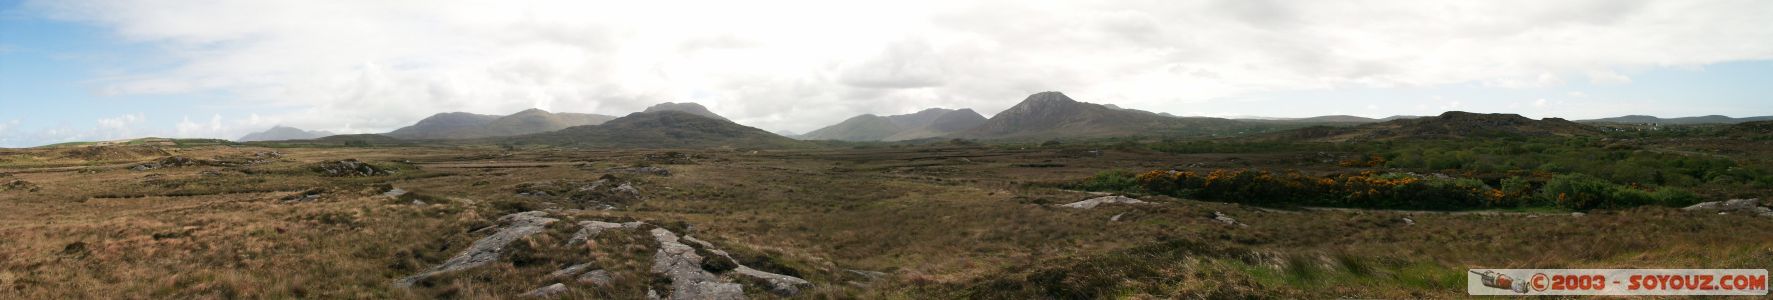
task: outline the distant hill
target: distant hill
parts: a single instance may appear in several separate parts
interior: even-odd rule
[[[1350,127],[1339,127],[1317,126],[1260,135],[1251,138],[1263,140],[1316,141],[1332,142],[1446,138],[1525,136],[1600,136],[1602,131],[1593,127],[1557,118],[1534,120],[1514,114],[1485,114],[1450,111],[1439,116],[1396,120]]]
[[[414,125],[398,129],[384,135],[402,139],[463,139],[523,135],[558,130],[576,126],[600,124],[616,118],[608,115],[570,113],[552,113],[538,109],[529,109],[504,117],[458,112],[437,114],[422,120]]]
[[[262,141],[287,140],[312,139],[327,136],[334,135],[333,133],[324,131],[307,131],[296,128],[278,125],[261,132],[250,133],[238,139],[239,142]]]
[[[679,111],[685,112],[713,119],[731,122],[731,120],[710,111],[705,107],[699,104],[691,102],[681,103],[666,102],[650,106],[641,112]]]
[[[802,134],[801,139],[814,140],[872,141],[880,141],[903,130],[888,118],[870,114],[865,114],[847,119],[839,123]]]
[[[1734,124],[1724,129],[1726,135],[1745,138],[1766,140],[1767,139],[1773,139],[1773,121],[1753,121]]]
[[[383,135],[403,139],[439,139],[468,138],[466,132],[476,131],[482,126],[499,118],[499,116],[477,114],[461,112],[449,112],[436,114],[421,120],[413,125],[397,129]]]
[[[994,116],[979,126],[950,135],[951,137],[992,139],[1009,138],[1064,138],[1141,135],[1197,135],[1230,134],[1251,126],[1247,123],[1218,118],[1172,117],[1137,110],[1119,109],[1097,104],[1076,101],[1059,92],[1043,92],[1031,95],[1020,103]]]
[[[671,110],[635,113],[597,125],[578,126],[556,131],[500,139],[501,142],[595,148],[790,148],[809,146],[805,142],[797,141],[759,129],[745,126],[725,120],[719,120],[688,112]]]
[[[779,130],[772,133],[774,133],[781,136],[790,138],[795,139],[799,139],[801,135],[792,131],[786,130]]]
[[[1370,123],[1379,122],[1382,120],[1356,116],[1342,115],[1329,115],[1303,118],[1236,118],[1232,120],[1247,122],[1266,123]]]
[[[551,113],[538,109],[529,109],[507,116],[496,119],[484,125],[480,131],[485,136],[511,136],[553,131],[576,126],[601,124],[617,118],[613,116],[590,114],[568,113]]]
[[[908,140],[939,137],[975,128],[985,123],[989,120],[971,109],[960,109],[943,112],[934,119],[917,126],[908,128],[883,140],[890,141]]]
[[[800,139],[819,140],[870,141],[894,141],[936,137],[971,128],[983,123],[987,119],[970,109],[955,110],[938,108],[932,108],[909,114],[886,116],[879,116],[868,114],[853,117],[842,122],[801,135]]]
[[[1733,124],[1756,121],[1764,121],[1773,120],[1773,116],[1761,116],[1755,117],[1735,118],[1719,115],[1698,116],[1694,117],[1666,118],[1668,119],[1644,115],[1628,115],[1619,117],[1584,120],[1577,121],[1583,123],[1610,123],[1633,124],[1643,124],[1647,123],[1660,124],[1691,125],[1689,124]]]

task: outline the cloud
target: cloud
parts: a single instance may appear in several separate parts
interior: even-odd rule
[[[1588,73],[1591,82],[1597,84],[1609,85],[1618,84],[1624,84],[1632,82],[1631,77],[1611,71],[1594,71]]]
[[[147,120],[145,114],[139,113],[133,113],[110,118],[101,118],[97,120],[97,127],[89,136],[102,139],[120,139],[132,137],[143,131],[137,128]]]
[[[531,107],[621,115],[661,101],[695,101],[743,123],[774,130],[807,131],[861,113],[905,113],[927,106],[970,107],[990,115],[1037,91],[1062,90],[1081,100],[1180,113],[1194,104],[1269,92],[1364,87],[1429,86],[1472,82],[1515,87],[1553,86],[1584,76],[1597,83],[1628,83],[1630,76],[1613,71],[1773,58],[1773,26],[1765,26],[1773,1],[1733,1],[1192,1],[1036,2],[999,0],[854,3],[823,1],[523,1],[208,1],[36,0],[26,5],[34,12],[108,28],[120,38],[165,49],[156,63],[97,80],[108,94],[177,94],[222,91],[243,106],[271,108],[255,112],[295,127],[346,132],[387,131],[444,110],[505,114]],[[195,122],[191,130],[216,128]]]
[[[0,124],[0,147],[27,147],[64,142],[83,141],[116,140],[158,135],[164,133],[146,125],[150,119],[143,113],[128,113],[111,117],[97,118],[91,127],[74,128],[65,125],[45,128],[20,128],[20,120],[10,120]]]
[[[926,43],[919,41],[912,41],[891,45],[879,56],[864,60],[852,66],[845,67],[841,72],[839,80],[846,85],[864,88],[896,89],[917,88],[940,86],[943,82],[942,75],[948,72],[943,67],[947,62],[941,61],[941,56]]]
[[[223,119],[220,114],[212,115],[208,123],[201,123],[193,122],[188,116],[184,117],[176,126],[176,132],[175,137],[184,138],[229,138],[237,136],[232,128],[223,125]]]
[[[1543,98],[1538,98],[1533,104],[1533,106],[1538,107],[1545,107],[1547,104],[1547,100]]]

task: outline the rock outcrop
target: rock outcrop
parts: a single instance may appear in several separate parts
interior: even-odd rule
[[[519,295],[519,297],[526,298],[551,298],[559,296],[564,293],[568,292],[568,288],[564,284],[556,283],[551,285],[545,286]]]
[[[654,228],[651,233],[660,245],[656,253],[651,271],[664,275],[672,280],[670,299],[744,299],[741,284],[723,282],[714,274],[701,268],[704,257],[696,253],[695,249],[680,242],[677,235],[663,228]]]
[[[581,283],[596,285],[608,285],[614,280],[607,270],[592,270],[594,271],[587,272],[579,276],[576,280]]]
[[[643,167],[610,168],[605,170],[607,172],[616,173],[639,174],[662,176],[671,176],[671,172],[665,168],[653,166],[645,166]]]
[[[544,227],[559,220],[546,217],[547,213],[538,210],[507,215],[499,218],[498,222],[503,225],[496,232],[475,242],[462,252],[439,265],[419,274],[400,279],[395,282],[397,287],[409,287],[421,280],[441,274],[463,270],[481,266],[496,260],[502,255],[505,246],[517,240],[543,231]]]
[[[5,184],[0,186],[0,191],[17,191],[36,192],[40,190],[40,186],[27,181],[14,179],[9,181]]]
[[[1693,205],[1683,208],[1683,210],[1690,211],[1699,211],[1725,213],[1742,213],[1766,217],[1773,217],[1773,209],[1763,205],[1759,199],[1736,199],[1721,201],[1706,202]]]
[[[673,280],[670,299],[743,299],[742,286],[736,283],[721,282],[717,275],[709,271],[704,261],[708,259],[719,259],[730,262],[737,262],[726,252],[716,248],[713,244],[690,236],[679,237],[667,229],[657,228],[650,232],[660,244],[652,270],[656,273],[664,274]],[[769,291],[782,296],[792,296],[798,294],[803,287],[811,286],[810,282],[800,278],[758,270],[741,264],[734,263],[729,273],[751,278],[766,283]],[[705,257],[698,253],[697,248],[682,242],[692,242],[702,250],[717,257]]]
[[[1227,225],[1240,226],[1248,226],[1240,222],[1233,218],[1228,215],[1221,212],[1216,211],[1212,214],[1211,218],[1216,221]]]
[[[584,221],[577,223],[581,226],[581,230],[577,231],[569,240],[566,244],[569,246],[584,243],[598,234],[604,231],[613,229],[624,228],[623,224],[598,221]]]
[[[352,177],[393,175],[393,171],[382,168],[354,159],[344,159],[346,160],[332,161],[320,163],[312,167],[313,171],[320,173],[325,176],[338,177]]]
[[[592,209],[611,210],[633,203],[642,199],[640,190],[627,182],[616,183],[613,176],[606,176],[605,178],[590,182],[570,180],[559,180],[540,182],[523,183],[516,186],[515,193],[521,196],[559,198],[567,201],[572,204]]]
[[[811,283],[801,278],[762,271],[739,264],[731,270],[739,275],[763,281],[769,284],[771,292],[783,296],[791,296],[799,293],[801,287],[811,285]],[[729,261],[738,261],[725,251],[718,249],[711,243],[686,235],[682,239],[698,245],[703,249]]]
[[[129,169],[136,171],[143,171],[169,167],[177,167],[190,166],[207,165],[208,161],[193,159],[181,156],[170,156],[161,159],[133,166]]]
[[[1063,207],[1085,209],[1091,209],[1104,204],[1143,204],[1147,202],[1132,198],[1117,195],[1115,196],[1106,196],[1088,199],[1067,204],[1061,205]]]
[[[322,188],[310,188],[299,193],[283,197],[280,200],[285,203],[306,202],[314,201],[320,199],[327,189]]]

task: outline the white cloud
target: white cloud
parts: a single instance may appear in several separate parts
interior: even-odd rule
[[[1538,98],[1533,104],[1533,106],[1538,107],[1544,107],[1548,104],[1546,99],[1542,98]]]
[[[1447,111],[1455,110],[1459,109],[1463,104],[1459,101],[1450,101],[1442,104],[1439,108],[1440,110]]]
[[[315,0],[211,1],[38,0],[28,4],[33,10],[109,28],[128,40],[159,45],[172,65],[103,79],[104,91],[116,94],[226,92],[246,103],[278,108],[258,112],[292,126],[345,132],[386,131],[440,111],[508,113],[531,107],[621,115],[663,101],[696,101],[747,125],[804,132],[861,113],[901,113],[932,106],[970,107],[991,115],[1035,91],[1062,90],[1081,100],[1176,112],[1196,103],[1265,92],[1346,87],[1424,86],[1470,82],[1507,86],[1552,86],[1583,75],[1598,83],[1626,83],[1631,77],[1612,71],[1773,58],[1773,26],[1765,26],[1773,2],[1763,1],[1242,1],[901,1],[866,3],[806,0],[766,1],[337,1]]]
[[[97,128],[89,135],[94,138],[105,139],[120,139],[134,137],[138,134],[145,131],[141,126],[147,119],[144,113],[133,113],[110,118],[101,118],[97,120]]]
[[[176,133],[175,137],[184,138],[214,138],[231,139],[239,136],[238,132],[231,127],[223,126],[223,118],[220,114],[212,115],[208,123],[202,123],[194,122],[187,116],[183,117],[181,121],[176,125]],[[251,122],[250,118],[244,122]]]
[[[1624,84],[1632,82],[1632,79],[1626,75],[1611,71],[1595,71],[1587,73],[1591,82],[1597,84],[1609,85],[1618,84]]]

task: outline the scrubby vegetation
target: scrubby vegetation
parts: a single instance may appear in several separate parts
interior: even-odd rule
[[[1717,177],[1751,178],[1759,161],[1646,147],[1591,150],[1648,160],[1691,159],[1692,170],[1675,170],[1702,183],[1635,182],[1572,163],[1572,169],[1479,171],[1484,159],[1447,170],[1407,164],[1401,149],[1420,146],[1426,156],[1481,147],[1408,141],[1363,145],[1214,142],[1200,153],[1152,152],[1166,142],[1117,139],[1022,145],[966,142],[770,151],[696,150],[662,151],[476,147],[320,147],[271,150],[259,145],[201,147],[148,155],[67,157],[54,150],[19,150],[6,154],[30,163],[3,166],[4,181],[27,181],[41,190],[1,189],[0,237],[0,298],[509,298],[547,284],[564,283],[572,290],[562,298],[633,299],[670,285],[650,268],[658,246],[645,230],[608,230],[585,244],[566,245],[581,221],[642,222],[709,241],[733,257],[706,261],[705,269],[728,270],[736,265],[803,278],[814,283],[792,298],[839,299],[1296,298],[1462,298],[1464,269],[1498,267],[1609,268],[1655,266],[1750,268],[1773,264],[1773,233],[1740,229],[1773,226],[1773,220],[1744,214],[1690,213],[1662,207],[1720,198],[1713,190],[1755,183],[1713,184]],[[496,263],[424,280],[411,290],[393,288],[393,281],[437,266],[488,235],[502,215],[538,209],[562,220],[512,244]],[[594,184],[615,167],[667,166],[672,176],[617,174],[609,182],[629,183],[641,197],[607,207],[583,205],[604,196]],[[611,273],[608,286],[548,276],[568,264],[590,263]],[[326,176],[312,167],[350,159],[397,172],[370,176]],[[1099,196],[1074,190],[1109,191],[1146,202],[1071,209],[1060,205]],[[129,170],[133,166],[174,155],[213,162],[241,162]],[[1431,212],[1340,209],[1278,210],[1263,206],[1296,206],[1440,210],[1501,209],[1513,212]],[[748,297],[771,299],[777,296],[746,282]],[[1597,209],[1579,218],[1563,211]],[[1498,155],[1502,161],[1532,158]],[[1213,217],[1237,218],[1231,225]]]
[[[1480,208],[1563,208],[1570,209],[1625,208],[1655,204],[1659,206],[1681,206],[1706,199],[1753,196],[1773,189],[1773,164],[1754,156],[1726,156],[1633,138],[1512,138],[1444,140],[1398,140],[1352,144],[1329,144],[1325,142],[1239,142],[1235,140],[1189,140],[1185,142],[1157,142],[1148,148],[1167,153],[1314,153],[1341,158],[1312,169],[1319,174],[1330,169],[1330,176],[1306,176],[1298,170],[1198,170],[1169,175],[1173,183],[1143,183],[1145,191],[1257,204],[1301,204],[1357,208],[1475,209]],[[1656,137],[1707,137],[1709,131],[1678,133],[1656,133]],[[1220,186],[1204,186],[1215,171],[1222,175]],[[1126,190],[1126,186],[1088,186],[1094,190]],[[1096,177],[1086,183],[1105,183],[1113,180]],[[1636,137],[1650,133],[1618,133],[1624,137]],[[1313,182],[1336,183],[1333,189]],[[1141,178],[1163,179],[1163,173]],[[1405,176],[1401,174],[1433,174],[1437,176]]]
[[[1424,175],[1415,173],[1366,171],[1315,176],[1295,170],[1278,172],[1250,169],[1218,169],[1206,172],[1166,170],[1145,172],[1136,175],[1123,171],[1106,171],[1078,183],[1072,187],[1094,191],[1141,192],[1189,198],[1273,206],[1310,206],[1395,209],[1463,210],[1476,209],[1556,208],[1578,210],[1656,205],[1679,207],[1698,203],[1700,198],[1693,193],[1676,187],[1655,187],[1621,185],[1582,174],[1558,175],[1541,180],[1519,177],[1504,178],[1495,186],[1476,179],[1458,178],[1438,174]]]

